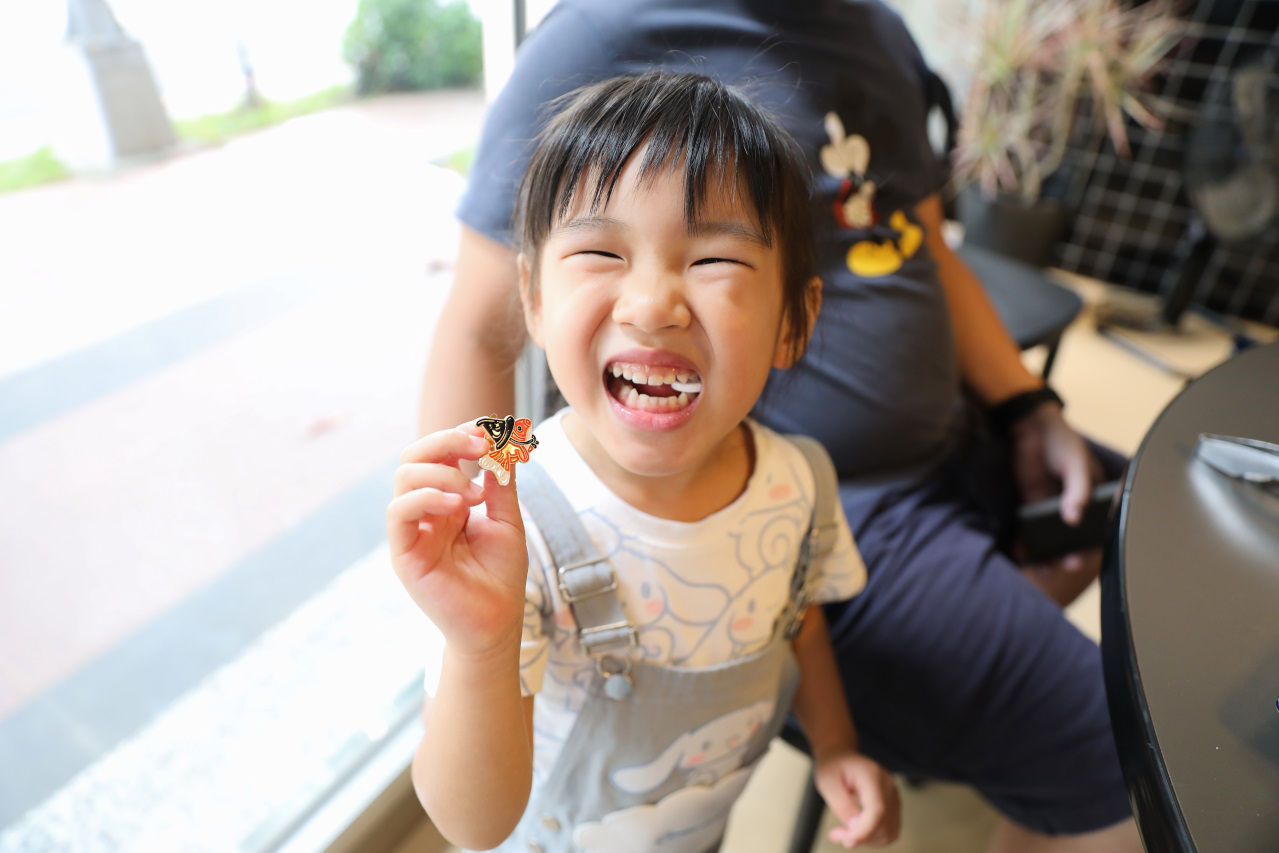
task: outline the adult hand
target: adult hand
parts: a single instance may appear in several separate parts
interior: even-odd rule
[[[522,626],[527,568],[525,536],[514,485],[500,486],[491,472],[485,472],[483,487],[469,480],[458,467],[462,460],[476,461],[490,450],[480,428],[470,424],[425,435],[403,452],[394,479],[394,498],[387,508],[387,533],[393,566],[413,600],[441,631],[456,652],[480,654],[519,639]]]
[[[829,756],[816,756],[815,761],[815,784],[833,814],[838,818],[840,825],[832,828],[828,836],[831,841],[849,849],[859,846],[882,847],[895,842],[901,830],[901,808],[899,794],[892,776],[878,763],[856,752],[844,752]]]
[[[1014,473],[1022,501],[1028,503],[1061,495],[1061,517],[1067,524],[1076,525],[1081,521],[1094,484],[1101,481],[1103,474],[1100,464],[1078,433],[1065,422],[1060,404],[1046,402],[1010,426]],[[1100,548],[1071,554],[1040,568],[1041,570],[1074,572],[1100,565]]]

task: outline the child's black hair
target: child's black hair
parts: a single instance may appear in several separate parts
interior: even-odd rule
[[[638,180],[651,181],[660,171],[682,168],[685,180],[685,214],[690,226],[697,221],[713,175],[719,179],[714,189],[735,196],[745,188],[769,246],[778,245],[782,258],[784,305],[796,357],[804,350],[809,322],[808,283],[816,273],[808,168],[797,144],[775,119],[733,87],[698,74],[651,71],[639,75],[616,77],[578,89],[552,104],[558,112],[541,133],[517,198],[515,230],[535,287],[540,251],[554,227],[568,215],[580,193],[588,193],[592,214],[608,202],[627,163],[639,149],[646,148]]]

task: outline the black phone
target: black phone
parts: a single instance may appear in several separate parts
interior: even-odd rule
[[[1067,525],[1060,516],[1060,496],[1024,505],[1018,509],[1018,538],[1025,548],[1028,562],[1040,563],[1052,560],[1073,552],[1104,545],[1109,531],[1112,509],[1122,481],[1117,480],[1094,487],[1080,523],[1076,526]]]

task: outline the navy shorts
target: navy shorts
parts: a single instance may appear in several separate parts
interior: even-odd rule
[[[1006,817],[1029,829],[1051,835],[1089,832],[1110,826],[1131,815],[1110,726],[1099,648],[1067,620],[1060,608],[1037,589],[999,548],[1016,500],[1005,451],[986,442],[970,442],[921,484],[878,494],[841,488],[847,516],[868,569],[867,589],[853,600],[824,606],[862,751],[895,772],[970,784]],[[1119,476],[1125,461],[1115,453],[1098,449],[1109,479]]]

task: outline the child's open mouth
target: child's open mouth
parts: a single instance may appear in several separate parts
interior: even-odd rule
[[[689,407],[702,389],[700,377],[694,372],[675,368],[620,362],[614,362],[605,368],[605,380],[611,395],[626,408],[658,414],[676,412]]]

